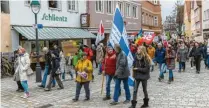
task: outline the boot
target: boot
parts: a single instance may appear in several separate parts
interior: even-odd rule
[[[144,108],[149,107],[148,103],[149,99],[147,98],[145,98],[143,99],[144,103],[141,107],[142,108]]]
[[[136,108],[137,101],[133,100],[132,99],[131,103],[132,105],[128,108]]]
[[[104,101],[109,100],[112,98],[109,96],[107,96],[103,98]]]

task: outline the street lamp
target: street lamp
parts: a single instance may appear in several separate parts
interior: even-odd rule
[[[40,2],[37,0],[32,0],[31,4],[30,4],[32,12],[34,13],[35,17],[35,24],[36,28],[35,26],[36,38],[36,55],[37,53],[36,57],[37,59],[36,66],[36,82],[41,82],[42,79],[41,74],[41,67],[39,61],[39,48],[38,35],[37,20],[37,14],[39,13],[40,9]]]

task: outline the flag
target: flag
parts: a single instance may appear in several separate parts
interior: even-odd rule
[[[96,40],[95,45],[99,45],[97,44],[105,38],[104,35],[104,27],[102,21],[102,19],[99,26],[97,37]]]
[[[112,27],[109,39],[109,41],[112,47],[114,47],[115,43],[120,44],[120,46],[122,50],[125,54],[127,57],[129,69],[131,69],[133,62],[133,57],[130,50],[129,45],[127,38],[127,35],[124,23],[123,18],[118,7],[118,5],[116,5],[115,13],[114,16],[113,20]],[[128,82],[130,86],[133,86],[134,82],[134,80],[131,74],[129,77],[129,78]]]
[[[143,36],[143,42],[145,42],[147,44],[151,44],[152,43],[155,36],[155,34],[153,33],[149,33]]]
[[[140,29],[139,33],[138,31],[137,40],[136,38],[135,44],[141,45],[143,43],[142,34],[142,29]]]

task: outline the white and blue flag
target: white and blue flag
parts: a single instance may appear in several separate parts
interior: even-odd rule
[[[127,35],[124,23],[123,18],[118,7],[118,4],[116,7],[114,16],[113,21],[112,27],[109,39],[109,41],[112,47],[114,47],[114,44],[120,44],[120,46],[124,53],[126,54],[128,62],[129,69],[131,69],[133,62],[133,57],[129,48],[129,44],[127,39]],[[134,80],[131,74],[129,77],[129,78],[128,82],[130,86],[133,86],[134,84]],[[131,73],[132,75],[132,72]]]

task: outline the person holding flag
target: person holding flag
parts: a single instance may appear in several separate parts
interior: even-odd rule
[[[126,97],[126,99],[123,103],[125,104],[130,102],[131,95],[130,92],[128,82],[128,78],[130,75],[130,70],[129,70],[127,58],[125,54],[121,49],[119,44],[115,44],[115,49],[117,57],[116,62],[116,70],[114,78],[115,76],[115,88],[114,93],[113,102],[109,103],[112,105],[114,105],[118,104],[118,102],[120,87],[121,81],[123,81]]]

